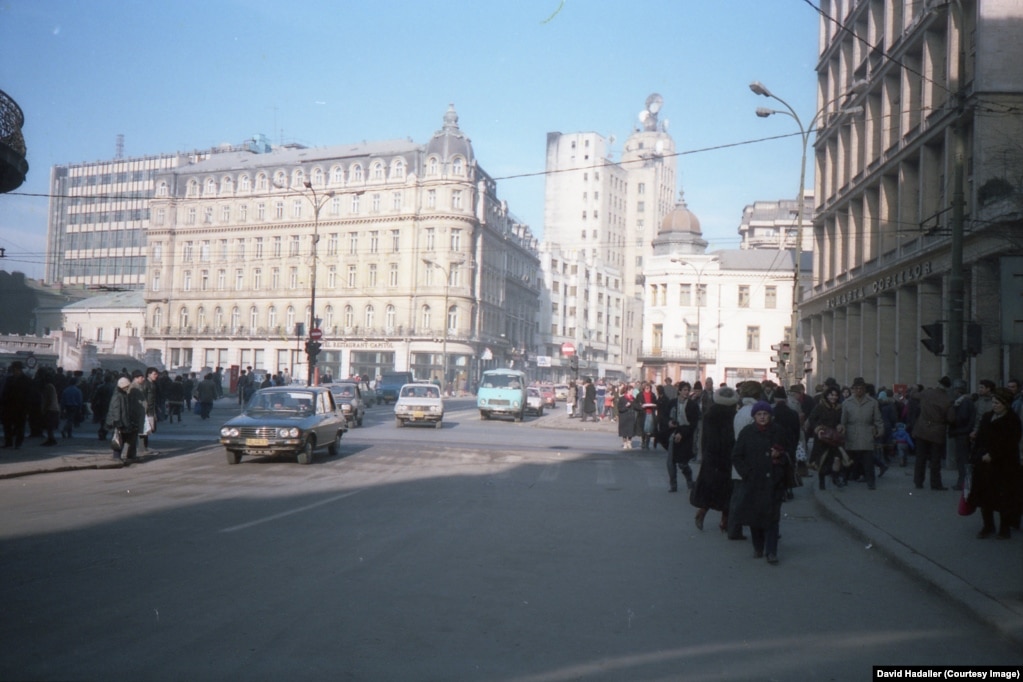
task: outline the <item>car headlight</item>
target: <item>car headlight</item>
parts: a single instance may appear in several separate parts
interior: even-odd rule
[[[290,428],[286,427],[282,427],[277,430],[277,436],[281,438],[295,438],[299,436],[300,432],[299,428],[292,427]]]
[[[234,427],[225,427],[227,426],[221,428],[220,433],[221,437],[227,437],[234,438],[239,436],[239,430]]]
[[[342,404],[341,408],[343,412],[351,412],[353,407],[349,404]]]
[[[516,408],[520,407],[521,405],[520,401],[516,400],[512,401],[512,406]]]

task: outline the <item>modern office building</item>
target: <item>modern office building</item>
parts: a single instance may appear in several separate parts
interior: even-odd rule
[[[823,3],[817,72],[819,121],[815,144],[814,284],[801,305],[801,335],[816,347],[820,372],[846,382],[859,375],[878,385],[932,383],[941,375],[1002,381],[1023,371],[1023,178],[1023,45],[1023,4],[1016,0],[930,0],[910,4],[899,0],[831,0]],[[920,341],[925,341],[941,354],[931,353]]]
[[[313,327],[322,331],[319,373],[336,377],[357,374],[372,378],[387,370],[412,370],[417,378],[441,380],[457,389],[470,388],[484,368],[507,365],[535,346],[541,279],[536,239],[498,197],[496,183],[477,163],[470,139],[459,129],[457,113],[450,107],[440,130],[424,145],[406,139],[312,148],[291,145],[220,153],[155,173],[148,229],[145,346],[161,350],[166,365],[173,368],[247,367],[305,378],[308,367],[304,343]]]
[[[636,359],[641,344],[645,267],[653,252],[652,242],[663,218],[672,210],[676,179],[676,158],[673,141],[659,115],[663,102],[659,94],[649,96],[637,127],[624,143],[620,160],[613,159],[614,137],[592,133],[548,133],[547,141],[544,230],[545,276],[551,299],[545,303],[544,316],[550,326],[541,324],[540,355],[549,355],[554,369],[567,367],[568,359],[560,351],[565,345],[588,352],[579,358],[589,374],[617,378],[638,378]]]

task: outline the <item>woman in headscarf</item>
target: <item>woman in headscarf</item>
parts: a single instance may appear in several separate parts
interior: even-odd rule
[[[772,423],[773,408],[766,401],[759,401],[752,407],[753,421],[740,432],[732,451],[732,463],[740,476],[741,500],[736,510],[739,516],[739,523],[750,527],[755,559],[766,556],[768,564],[778,564],[777,556],[781,507],[788,491],[794,485],[794,469],[790,456],[785,447],[785,435],[777,425]]]
[[[1013,397],[1009,389],[999,388],[993,392],[992,409],[982,416],[978,427],[972,459],[973,466],[972,483],[968,502],[981,509],[984,527],[976,534],[979,539],[987,538],[995,532],[994,512],[998,510],[1000,518],[998,537],[1002,539],[1010,539],[1010,527],[1019,525],[1021,506],[1019,447],[1021,436],[1021,421],[1011,408]]]
[[[734,389],[724,386],[713,393],[713,401],[701,423],[701,447],[702,461],[690,502],[697,510],[695,522],[698,529],[703,530],[703,521],[709,509],[720,511],[722,515],[719,527],[723,533],[727,530],[728,513],[732,488],[731,471],[732,466],[731,457],[735,441],[733,423],[739,398]]]

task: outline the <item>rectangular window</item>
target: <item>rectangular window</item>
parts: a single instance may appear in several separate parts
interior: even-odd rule
[[[372,196],[372,212],[379,213],[381,208],[381,195],[378,193],[374,193]]]
[[[226,270],[220,269],[217,274],[217,290],[222,291],[226,289]]]
[[[450,250],[455,251],[460,251],[462,247],[461,240],[462,242],[462,230],[458,229],[452,229],[451,234]]]
[[[435,248],[435,228],[431,227],[426,228],[426,240],[425,249],[428,251],[433,251]]]
[[[291,237],[289,251],[289,256],[298,256],[300,249],[300,235],[292,235]]]
[[[369,253],[378,253],[379,249],[379,231],[370,231],[370,244]]]
[[[263,238],[258,236],[255,240],[255,259],[263,259]]]
[[[357,274],[357,266],[353,264],[349,265],[347,269],[346,283],[346,287],[353,290],[356,286]],[[347,326],[351,326],[349,323]]]
[[[357,232],[349,232],[348,235],[348,242],[349,246],[348,251],[349,255],[356,255],[358,247],[358,236]]]
[[[191,261],[193,254],[193,242],[189,241],[186,241],[183,247],[182,258],[183,261]]]
[[[225,223],[229,223],[230,219],[231,209],[229,205],[222,206],[221,222]]]
[[[248,204],[243,204],[239,206],[239,222],[247,222],[248,218]]]
[[[298,289],[298,267],[291,267],[289,271],[289,289]]]
[[[369,264],[369,279],[368,284],[370,288],[375,288],[377,285],[377,264]]]
[[[299,199],[295,199],[293,202],[293,206],[292,217],[298,219],[302,218],[303,200]]]
[[[274,212],[275,218],[279,219],[283,219],[284,215],[284,201],[276,201],[274,207]]]
[[[273,249],[272,258],[282,258],[282,236],[275,236],[273,239]]]
[[[397,263],[391,263],[389,271],[389,287],[398,287],[398,279],[399,267]]]
[[[775,309],[777,306],[777,286],[765,286],[765,308],[770,309]]]
[[[746,351],[760,351],[760,328],[755,326],[751,326],[747,327],[746,336]]]
[[[236,269],[235,274],[235,290],[239,291],[243,290],[244,286],[244,271],[241,269]]]
[[[359,210],[360,202],[360,196],[361,195],[357,194],[352,195],[351,212],[353,214],[358,214],[360,209]]]
[[[259,202],[257,205],[257,219],[260,221],[266,221],[266,207],[265,202]]]
[[[436,196],[437,198],[436,190],[432,189],[427,191],[427,207],[433,209],[431,208],[436,208]]]
[[[461,190],[453,190],[451,197],[451,208],[454,210],[461,210],[463,207],[463,199],[462,201],[463,193]]]
[[[271,281],[270,286],[271,290],[276,291],[280,288],[280,270],[277,266],[271,269]]]
[[[740,285],[738,288],[738,298],[737,305],[741,308],[750,308],[750,285]]]
[[[338,233],[331,233],[328,238],[327,245],[327,255],[337,255],[338,251],[339,236]]]
[[[197,218],[197,209],[193,207],[188,209],[186,223],[189,225],[195,225]]]
[[[393,253],[398,253],[400,250],[400,230],[391,230],[391,241],[392,247],[391,249]]]
[[[392,192],[392,208],[396,211],[400,211],[402,207],[402,194],[399,192]]]
[[[260,290],[262,287],[262,273],[260,268],[256,268],[253,273],[253,290]]]

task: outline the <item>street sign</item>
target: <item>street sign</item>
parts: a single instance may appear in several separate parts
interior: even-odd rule
[[[319,328],[312,328],[309,333],[309,338],[315,341],[321,340],[322,336],[322,330]]]
[[[570,342],[564,342],[561,347],[561,351],[562,355],[566,356],[570,356],[575,354],[576,350],[574,345]]]

